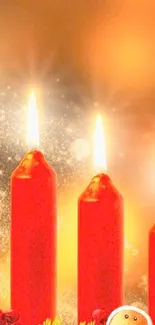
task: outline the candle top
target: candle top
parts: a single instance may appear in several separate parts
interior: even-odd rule
[[[93,177],[90,183],[86,189],[82,194],[80,198],[81,199],[85,201],[97,201],[102,198],[105,194],[105,191],[109,193],[112,193],[118,196],[118,195],[121,196],[117,190],[113,185],[108,175],[101,173],[103,174],[99,174]]]
[[[44,156],[41,151],[37,150],[33,150],[35,151],[28,152],[25,156],[21,162],[13,172],[12,175],[12,177],[21,178],[28,178],[42,176],[47,176],[53,172],[54,172],[51,168],[48,163],[45,159]]]
[[[155,225],[153,225],[150,231],[151,233],[155,233]]]

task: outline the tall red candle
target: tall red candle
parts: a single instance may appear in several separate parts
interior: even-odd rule
[[[37,325],[42,323],[45,319],[49,318],[54,319],[56,315],[56,173],[48,164],[43,155],[40,151],[35,150],[27,154],[19,165],[12,174],[11,179],[11,307],[17,311],[20,315],[20,323],[23,325]]]
[[[149,237],[149,255],[148,264],[149,268],[148,273],[148,305],[149,313],[152,319],[154,325],[155,323],[155,257],[154,259],[155,253],[155,226],[152,226],[154,227],[150,230]]]
[[[96,309],[102,308],[106,313],[108,315],[116,308],[123,304],[123,266],[124,236],[123,199],[111,182],[110,178],[104,174],[99,174],[93,178],[91,182],[79,199],[78,210],[78,322],[90,322],[92,319],[92,312]]]

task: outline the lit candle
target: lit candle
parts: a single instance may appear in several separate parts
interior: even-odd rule
[[[27,325],[36,325],[41,323],[48,318],[53,320],[56,315],[56,212],[56,173],[48,164],[43,155],[38,149],[39,143],[37,120],[37,111],[35,97],[33,92],[30,97],[28,117],[28,135],[27,139],[30,147],[30,140],[34,150],[27,153],[19,165],[12,174],[11,179],[11,307],[19,313],[21,323]]]
[[[94,154],[95,152],[94,160],[95,166],[99,173],[95,176],[79,199],[78,208],[78,322],[88,322],[92,321],[92,315],[93,311],[100,308],[104,310],[107,316],[116,308],[123,304],[123,262],[124,240],[124,227],[123,204],[123,199],[112,183],[108,175],[102,172],[106,169],[104,135],[101,117],[98,115],[96,129],[94,135]]]
[[[149,255],[148,264],[149,268],[148,273],[148,306],[149,314],[151,317],[154,325],[155,323],[155,257],[154,259],[155,253],[155,226],[153,226],[149,234]]]

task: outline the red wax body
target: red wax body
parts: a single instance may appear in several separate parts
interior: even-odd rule
[[[155,323],[155,225],[151,230],[149,234],[149,256],[148,263],[149,267],[148,274],[148,304],[149,314],[151,317],[154,325]]]
[[[88,322],[92,321],[92,315],[93,311],[100,308],[104,310],[108,316],[116,308],[123,304],[123,271],[124,234],[123,200],[123,199],[116,189],[115,189],[107,175],[102,174],[94,177],[85,191],[79,199],[78,216],[78,322]]]
[[[20,324],[25,325],[36,325],[40,324],[48,318],[54,319],[56,315],[56,226],[56,174],[49,166],[41,152],[37,151],[32,151],[26,155],[20,164],[12,174],[11,181],[11,307],[20,314]]]

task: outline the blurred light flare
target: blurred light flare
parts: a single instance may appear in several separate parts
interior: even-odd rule
[[[29,100],[28,109],[27,127],[27,144],[30,150],[31,149],[35,149],[39,148],[39,129],[38,114],[36,100],[35,93],[33,92],[31,92]]]
[[[77,161],[81,161],[88,158],[90,155],[90,150],[91,152],[89,143],[86,139],[82,138],[78,138],[80,139],[76,139],[72,144],[70,149],[71,153],[76,159]]]

